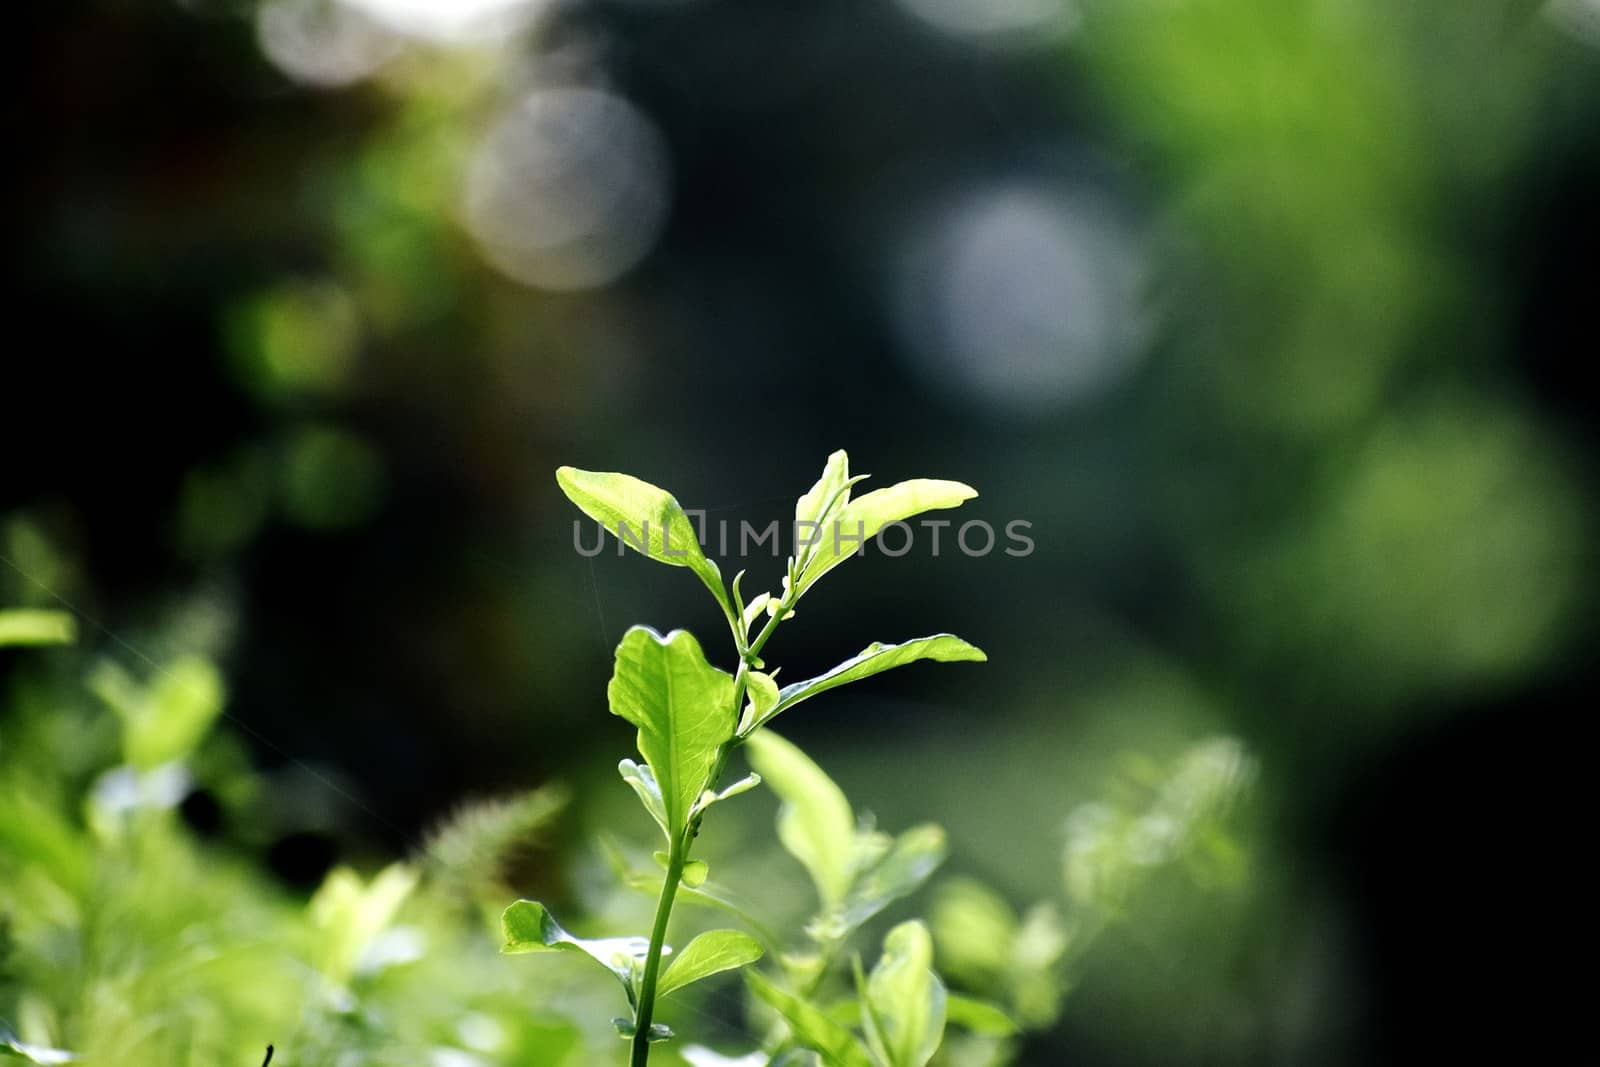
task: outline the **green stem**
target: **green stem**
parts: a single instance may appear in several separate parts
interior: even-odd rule
[[[698,815],[684,833],[670,843],[666,874],[661,890],[639,989],[629,1067],[647,1067],[650,1044],[650,1032],[662,953],[671,913],[684,868],[688,860],[692,842],[699,832]],[[751,666],[797,597],[792,589],[749,647],[740,649],[740,662],[735,678],[732,714],[736,723],[741,712]],[[738,738],[733,738],[722,746],[709,780],[709,788],[715,789]]]
[[[687,841],[680,839],[670,845],[666,874],[658,904],[640,987],[630,1061],[631,1067],[646,1067],[649,1055],[650,1033],[661,957],[674,900],[688,856]]]

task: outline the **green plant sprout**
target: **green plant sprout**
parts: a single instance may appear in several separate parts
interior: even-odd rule
[[[712,593],[728,624],[738,665],[732,675],[709,664],[693,634],[680,629],[664,635],[641,625],[628,630],[617,649],[608,694],[610,711],[635,726],[641,763],[624,758],[618,770],[664,835],[663,878],[650,935],[586,940],[570,935],[537,901],[516,901],[503,914],[506,953],[561,950],[585,954],[610,971],[623,986],[632,1016],[615,1021],[630,1046],[630,1067],[647,1065],[651,1043],[672,1038],[670,1029],[653,1021],[657,999],[711,975],[744,967],[762,956],[762,944],[748,933],[732,929],[704,932],[673,954],[666,939],[679,887],[695,888],[706,880],[706,866],[690,856],[704,817],[714,805],[760,785],[759,772],[722,787],[721,780],[734,751],[751,742],[757,764],[766,766],[783,794],[811,761],[759,733],[779,714],[823,692],[918,660],[984,661],[984,652],[956,636],[941,633],[892,645],[876,644],[816,677],[780,687],[762,657],[769,640],[817,582],[888,526],[928,511],[955,507],[978,494],[961,482],[918,478],[852,497],[852,488],[866,476],[852,476],[843,450],[831,454],[820,478],[795,504],[796,543],[778,591],[743,599],[743,570],[725,587],[718,566],[704,555],[686,512],[670,493],[629,475],[560,468],[556,480],[570,500],[627,546],[659,562],[690,569]],[[920,923],[906,923],[892,930],[870,979],[858,973],[870,1054],[835,1023],[765,980],[751,979],[755,993],[809,1032],[796,1035],[832,1064],[923,1067],[937,1047],[946,1008],[943,989],[931,970],[931,941]],[[843,905],[855,876],[848,844],[856,841],[855,821],[841,793],[829,816],[827,805],[807,804],[780,820],[779,837],[811,870],[826,906]]]

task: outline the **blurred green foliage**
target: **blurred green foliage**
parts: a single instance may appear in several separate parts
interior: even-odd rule
[[[511,891],[557,895],[576,932],[637,925],[660,876],[644,841],[572,848],[632,800],[613,779],[592,697],[617,621],[663,617],[672,586],[576,558],[545,473],[558,456],[617,466],[639,456],[717,515],[772,516],[739,487],[809,472],[813,452],[846,435],[889,466],[927,462],[984,486],[985,517],[1030,519],[1038,550],[1025,560],[959,559],[936,589],[880,558],[861,567],[875,619],[967,618],[980,645],[1011,650],[985,683],[915,681],[794,720],[793,739],[833,772],[856,820],[901,831],[934,819],[953,874],[891,918],[924,912],[951,990],[988,996],[1027,1035],[955,1034],[951,1062],[1342,1062],[1528,1051],[1564,1012],[1525,954],[1571,937],[1545,877],[1482,861],[1485,836],[1557,862],[1528,836],[1579,802],[1548,791],[1584,777],[1563,708],[1586,708],[1593,690],[1595,459],[1590,363],[1600,158],[1600,50],[1590,1],[1087,0],[1035,30],[979,37],[959,27],[1028,10],[1016,2],[544,4],[493,42],[420,39],[343,0],[89,2],[28,11],[17,122],[24,156],[11,321],[21,347],[0,394],[0,664],[7,690],[0,716],[0,1048],[65,1046],[111,1063],[257,1063],[266,1040],[293,1057],[587,1064],[616,1051],[614,1034],[573,1028],[613,992],[505,966],[488,911]],[[655,126],[668,154],[669,222],[647,259],[608,286],[557,297],[500,275],[463,221],[467,178],[490,130],[536,92],[578,86],[617,94]],[[767,811],[704,842],[717,885],[761,886],[759,923],[792,930],[819,916],[810,888],[771,836]],[[1200,828],[1164,848],[1189,753],[1227,781],[1259,780],[1247,856]],[[378,27],[380,64],[338,84],[301,78],[264,47],[266,13],[310,17],[303,47],[349,44],[342,13]],[[381,874],[416,840],[412,889],[337,981],[325,949],[406,876]],[[835,663],[851,611],[817,605],[794,649],[801,663]],[[745,1009],[715,989],[682,1030],[732,1024],[717,1048],[750,1048]],[[991,232],[962,212],[996,187],[1038,212]],[[1000,338],[973,367],[917,352],[919,338]],[[932,298],[901,325],[902,285],[932,279]],[[1243,738],[1251,759],[1222,759],[1210,736]],[[1460,936],[1509,914],[1517,937]],[[329,851],[289,864],[283,848],[309,837]],[[515,789],[567,776],[566,831],[555,791]],[[773,839],[771,855],[738,855],[732,837]],[[869,969],[885,930],[858,932]],[[219,830],[191,800],[221,805]]]
[[[566,797],[554,788],[464,807],[432,833],[413,859],[390,863],[369,876],[337,866],[305,901],[276,885],[235,845],[198,838],[181,811],[196,788],[212,789],[248,811],[263,786],[250,771],[217,756],[232,740],[213,731],[228,702],[224,681],[212,661],[190,652],[150,664],[143,678],[109,657],[84,660],[70,652],[50,670],[18,674],[0,744],[0,1009],[14,1054],[46,1064],[69,1052],[88,1063],[209,1064],[239,1061],[270,1041],[281,1063],[400,1064],[564,1064],[593,1063],[616,1043],[583,1022],[583,1013],[604,1010],[598,990],[496,961],[491,938],[494,911],[516,858],[560,816]],[[889,836],[855,815],[834,783],[796,748],[767,731],[750,738],[752,760],[786,803],[777,836],[817,881],[818,903],[804,941],[780,952],[776,978],[752,978],[751,1034],[770,1028],[763,1002],[788,1020],[801,1045],[837,1049],[823,1063],[994,1065],[1015,1062],[1017,1032],[1050,1025],[1069,982],[1068,963],[1103,924],[1137,915],[1131,892],[1153,870],[1185,856],[1237,873],[1241,847],[1223,823],[1248,781],[1250,764],[1234,742],[1207,741],[1169,770],[1146,768],[1139,787],[1153,798],[1130,810],[1115,800],[1073,813],[1065,855],[1066,910],[1040,903],[1021,922],[995,892],[967,878],[944,884],[933,902],[932,932],[913,920],[889,931],[882,958],[854,991],[837,965],[858,929],[929,879],[946,855],[945,835],[932,825]],[[769,945],[787,894],[738,892],[704,879],[703,867],[685,897],[734,914]],[[950,1040],[941,1046],[947,1002],[934,965],[970,991],[949,997]],[[699,1044],[682,1052],[697,1067],[725,1061]],[[845,881],[837,885],[824,854],[846,849]],[[701,938],[681,953],[719,970]],[[842,812],[844,837],[816,820],[835,808]],[[905,1014],[937,991],[935,1015]],[[651,895],[660,876],[624,877]],[[763,849],[756,847],[730,871],[735,879]],[[780,1044],[773,1062],[801,1063]]]

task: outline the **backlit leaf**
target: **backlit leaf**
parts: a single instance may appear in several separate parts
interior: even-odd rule
[[[709,976],[749,964],[760,958],[763,950],[754,937],[739,931],[726,929],[706,932],[695,937],[678,953],[661,978],[657,988],[658,995],[662,996]]]
[[[628,630],[616,652],[614,673],[607,690],[612,712],[638,727],[637,743],[659,787],[670,841],[683,832],[692,808],[706,788],[721,747],[733,734],[733,681],[730,675],[709,665],[693,635],[680,629],[664,637],[643,626]]]
[[[797,1043],[818,1052],[829,1067],[873,1067],[872,1059],[850,1031],[807,1002],[781,988],[756,970],[744,972],[747,983],[754,994],[778,1013],[789,1026]]]
[[[753,734],[747,741],[749,761],[783,801],[778,820],[778,833],[783,846],[809,870],[824,906],[831,909],[843,900],[852,880],[855,822],[849,803],[837,785],[797,747],[768,730]]]
[[[883,953],[866,982],[865,1001],[869,1041],[875,1053],[890,1067],[924,1067],[937,1050],[942,1039],[946,1013],[946,993],[942,983],[932,971],[932,940],[922,923],[910,920],[893,928],[885,938]]]
[[[977,496],[976,490],[960,482],[931,479],[914,479],[870,492],[851,500],[826,518],[799,579],[802,594],[826,573],[857,552],[886,526],[931,510],[951,508]]]
[[[634,970],[641,965],[648,951],[649,941],[643,937],[579,939],[561,927],[541,902],[523,899],[511,904],[502,915],[504,942],[501,951],[506,954],[552,951],[575,951],[593,959],[617,977],[632,998]]]
[[[747,725],[741,724],[741,733],[747,733],[758,728],[780,713],[807,699],[834,688],[870,677],[894,668],[923,660],[942,662],[984,662],[988,658],[982,650],[952,634],[937,634],[891,645],[874,642],[861,652],[819,676],[785,686],[778,693],[778,698],[762,716],[753,717]]]
[[[732,604],[716,565],[706,558],[698,540],[697,531],[676,499],[667,491],[633,476],[615,472],[594,472],[563,465],[557,472],[557,483],[572,502],[626,546],[666,565],[689,567],[715,596],[725,615],[733,617]]]

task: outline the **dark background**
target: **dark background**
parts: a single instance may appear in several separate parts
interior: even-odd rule
[[[1096,784],[1097,752],[1223,730],[1245,739],[1262,761],[1263,905],[1236,943],[1204,950],[1226,988],[1197,991],[1182,971],[1088,982],[1036,1062],[1334,1062],[1553,1055],[1587,1033],[1574,976],[1589,958],[1579,815],[1592,701],[1593,340],[1600,154],[1600,54],[1572,4],[1563,19],[1534,4],[1085,3],[1073,28],[963,37],[885,2],[567,4],[493,47],[405,41],[384,71],[340,87],[305,86],[263,54],[251,4],[195,1],[33,6],[11,68],[12,224],[0,512],[24,516],[81,562],[60,594],[111,638],[137,643],[174,604],[196,596],[227,606],[230,715],[286,789],[304,764],[342,784],[315,818],[287,815],[262,844],[285,879],[308,883],[336,858],[402,845],[461,796],[603,769],[624,739],[598,700],[612,644],[631,621],[717,633],[716,615],[680,573],[570,549],[572,512],[551,477],[558,464],[632,471],[721,516],[780,519],[835,447],[878,479],[945,476],[977,485],[976,518],[1032,521],[1033,556],[871,558],[838,575],[781,637],[798,677],[866,644],[949,627],[990,650],[989,667],[882,680],[789,726],[879,814],[944,820],[967,866],[1024,895],[1054,884],[1054,826]],[[658,131],[670,172],[664,226],[636,266],[574,292],[521,285],[486,262],[458,211],[464,159],[521,95],[577,84],[630,100]],[[334,355],[264,372],[268,314],[304,312],[281,344]],[[1200,1019],[1138,1037],[1142,1012]],[[778,563],[754,559],[751,590],[776,584]]]

